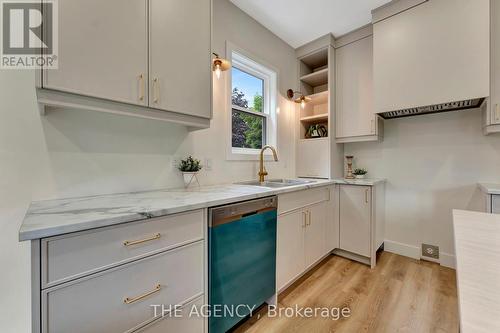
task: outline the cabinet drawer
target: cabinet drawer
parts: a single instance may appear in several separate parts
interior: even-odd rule
[[[492,195],[492,213],[496,214],[500,214],[500,195]]]
[[[317,188],[283,194],[278,196],[278,214],[282,214],[297,209],[313,204],[322,202],[330,200],[330,187],[320,187],[322,188]]]
[[[204,242],[200,241],[146,258],[100,273],[51,288],[42,291],[42,333],[66,333],[75,331],[79,333],[112,332],[128,332],[141,327],[154,318],[154,309],[150,305],[157,304],[172,305],[181,304],[189,299],[203,294],[204,282]],[[129,299],[130,305],[125,302],[125,298]]]
[[[42,240],[42,289],[93,273],[133,260],[179,246],[203,239],[204,231],[204,210],[199,210],[190,212],[103,228],[49,238]]]
[[[179,317],[170,317],[166,316],[165,318],[158,320],[138,331],[137,333],[164,333],[168,332],[189,333],[204,333],[204,318],[200,316],[196,316],[197,313],[202,313],[204,303],[202,296],[187,304],[182,308],[182,312]],[[190,318],[189,315],[192,309],[194,315]],[[196,306],[196,311],[192,308]]]

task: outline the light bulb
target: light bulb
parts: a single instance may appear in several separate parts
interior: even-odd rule
[[[215,72],[217,79],[220,79],[221,73],[221,68],[220,64],[216,64],[215,67]]]
[[[301,101],[301,105],[302,109],[304,109],[306,104],[305,100],[303,98]]]

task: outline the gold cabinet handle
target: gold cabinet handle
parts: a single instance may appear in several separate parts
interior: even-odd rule
[[[154,103],[158,103],[159,101],[160,88],[159,87],[159,80],[158,78],[154,78],[153,81],[153,101]]]
[[[303,217],[303,221],[302,226],[304,229],[307,225],[307,214],[304,210],[302,213]]]
[[[160,291],[161,289],[161,285],[159,284],[157,284],[154,289],[150,291],[136,297],[130,298],[128,297],[124,298],[124,303],[127,304],[131,304],[138,301],[143,299],[151,295]]]
[[[159,233],[156,234],[148,238],[138,240],[130,241],[124,241],[123,244],[125,246],[130,246],[146,242],[159,239],[161,238],[161,234]]]
[[[309,211],[307,211],[308,217],[308,221],[307,226],[310,226],[311,224],[311,212]]]
[[[369,203],[368,199],[369,189],[366,189],[365,192],[365,203],[368,204]]]
[[[500,104],[496,104],[495,107],[495,118],[496,122],[500,122]]]
[[[139,76],[139,100],[142,101],[144,100],[144,93],[145,89],[144,80],[144,76],[145,75],[141,74]]]

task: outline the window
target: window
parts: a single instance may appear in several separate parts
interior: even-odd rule
[[[230,106],[230,144],[229,159],[255,159],[263,146],[267,144],[276,145],[276,123],[277,75],[275,71],[243,54],[242,50],[235,50],[231,48],[231,58],[232,64],[230,86],[231,91]]]

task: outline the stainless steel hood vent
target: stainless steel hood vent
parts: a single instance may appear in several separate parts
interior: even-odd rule
[[[427,114],[443,112],[455,111],[467,109],[479,108],[485,99],[486,98],[478,98],[476,99],[471,99],[462,101],[439,104],[420,107],[411,108],[398,110],[379,113],[380,116],[385,119],[389,119],[405,117]]]

